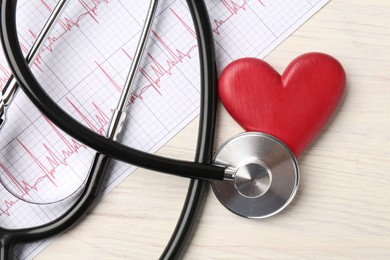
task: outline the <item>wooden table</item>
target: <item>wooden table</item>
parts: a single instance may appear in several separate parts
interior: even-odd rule
[[[295,57],[305,52],[318,51],[328,53],[338,58],[345,67],[348,79],[346,95],[334,118],[300,159],[301,183],[296,198],[287,210],[276,216],[263,220],[247,220],[232,214],[219,203],[213,194],[209,192],[195,233],[184,255],[184,259],[390,259],[390,1],[382,0],[363,1],[333,0],[269,55],[265,59],[280,72]],[[187,187],[188,180],[154,173],[144,170],[138,170],[104,198],[89,216],[73,229],[57,238],[37,259],[157,259],[164,248],[176,223]],[[193,122],[164,147],[158,154],[193,160],[194,134],[197,129],[197,122]],[[243,131],[220,106],[217,133],[216,146],[221,144],[226,138]]]

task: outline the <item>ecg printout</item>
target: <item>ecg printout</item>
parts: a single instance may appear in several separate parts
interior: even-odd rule
[[[54,100],[79,121],[99,133],[104,134],[124,83],[147,11],[149,1],[125,0],[77,0],[71,1],[32,67],[33,72]],[[94,151],[65,134],[43,116],[20,90],[8,111],[6,124],[1,131],[0,150],[0,173],[2,182],[20,198],[14,197],[4,188],[0,187],[0,226],[10,228],[19,228],[38,225],[49,221],[63,213],[72,202],[72,198],[60,203],[41,205],[26,203],[21,198],[31,198],[42,202],[55,200],[78,189],[86,177]],[[144,57],[128,107],[128,118],[121,142],[141,150],[153,153],[199,114],[199,69],[196,37],[189,12],[184,0],[161,1]],[[206,0],[210,15],[214,33],[219,71],[234,59],[248,56],[262,58],[267,54],[325,4],[329,0]],[[18,24],[21,47],[27,53],[56,3],[54,0],[18,0]],[[107,182],[107,191],[111,189],[136,168],[120,162],[113,162],[110,168],[110,176]],[[47,240],[20,247],[19,259],[31,259],[47,245]],[[11,74],[2,52],[0,56],[0,88],[4,86]]]

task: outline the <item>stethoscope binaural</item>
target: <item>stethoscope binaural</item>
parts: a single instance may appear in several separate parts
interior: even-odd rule
[[[296,160],[289,148],[276,138],[266,134],[253,132],[241,134],[230,139],[220,148],[213,159],[211,154],[213,145],[217,95],[216,84],[217,80],[213,37],[207,10],[203,1],[195,0],[186,0],[193,19],[197,37],[200,61],[201,91],[200,121],[195,162],[176,160],[149,154],[126,146],[115,141],[123,123],[124,118],[123,107],[128,99],[128,93],[122,94],[106,137],[99,135],[78,122],[61,109],[47,94],[36,80],[20,50],[16,27],[16,12],[17,0],[2,0],[1,5],[1,39],[7,60],[20,87],[43,114],[66,133],[98,152],[95,156],[85,187],[77,201],[70,209],[57,219],[41,226],[31,228],[12,230],[0,228],[1,259],[12,259],[12,249],[16,243],[24,243],[46,238],[64,231],[76,223],[94,204],[99,195],[110,158],[153,170],[192,179],[185,205],[177,227],[161,258],[167,259],[176,258],[182,250],[194,220],[206,187],[206,180],[211,180],[214,192],[220,201],[231,211],[242,216],[252,218],[261,218],[273,215],[285,208],[295,195],[299,181],[299,172]],[[152,1],[138,48],[126,84],[130,88],[139,63],[157,5],[157,1]]]

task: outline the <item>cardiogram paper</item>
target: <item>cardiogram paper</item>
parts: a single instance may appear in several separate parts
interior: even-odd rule
[[[148,7],[145,1],[127,0],[78,0],[70,3],[32,67],[33,72],[54,100],[81,122],[97,132],[104,134],[112,111],[115,107],[127,74]],[[199,69],[196,37],[185,0],[161,1],[147,48],[128,107],[128,120],[121,142],[139,149],[153,153],[199,114]],[[20,90],[7,114],[7,123],[1,131],[0,170],[1,179],[21,197],[31,197],[44,201],[71,194],[85,179],[94,151],[65,134],[48,120],[33,106]],[[266,55],[327,2],[326,0],[293,0],[289,1],[275,0],[206,0],[210,14],[215,40],[219,71],[234,59],[249,56],[261,58]],[[71,202],[40,206],[27,203],[10,195],[5,188],[0,187],[0,225],[9,228],[18,228],[37,225],[48,222],[65,211]],[[21,48],[26,54],[57,1],[51,0],[20,0],[18,6],[18,25]],[[107,185],[107,191],[112,189],[135,169],[122,163],[113,163]],[[42,241],[19,248],[19,259],[31,259],[47,245],[48,241]],[[3,54],[0,54],[0,88],[4,86],[11,74]]]

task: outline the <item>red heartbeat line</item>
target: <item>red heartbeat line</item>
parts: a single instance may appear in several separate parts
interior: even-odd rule
[[[42,5],[51,13],[52,12],[52,8],[50,6],[45,0],[41,0]]]
[[[152,35],[156,38],[158,43],[162,45],[163,48],[168,54],[171,58],[165,61],[165,66],[159,62],[157,60],[152,54],[148,52],[147,55],[150,59],[152,61],[152,65],[150,65],[150,69],[153,71],[156,76],[155,78],[150,74],[148,73],[146,69],[142,68],[139,69],[140,73],[145,77],[149,84],[141,87],[138,93],[132,92],[130,98],[129,103],[134,102],[136,98],[143,99],[142,95],[150,88],[152,88],[160,95],[162,95],[159,89],[161,88],[160,83],[163,76],[167,75],[172,76],[172,71],[178,64],[183,63],[186,58],[191,59],[191,54],[193,50],[197,48],[197,45],[192,46],[186,51],[182,51],[177,49],[173,50],[159,35],[159,34],[152,30]],[[103,66],[96,62],[99,68],[112,84],[116,90],[121,91],[122,89],[119,85],[107,71],[103,67]],[[132,60],[132,58],[123,48],[122,50],[125,56]],[[189,28],[186,24],[184,28]],[[192,34],[192,30],[190,29],[190,33]]]
[[[99,23],[97,19],[97,14],[98,8],[101,3],[104,3],[109,4],[109,0],[92,0],[92,6],[90,6],[82,0],[79,0],[79,2],[86,11],[74,19],[67,17],[60,19],[59,18],[59,23],[64,30],[63,32],[56,36],[54,36],[48,37],[48,40],[49,44],[44,46],[46,47],[44,48],[43,48],[42,52],[46,50],[52,52],[54,43],[65,36],[66,34],[70,32],[73,27],[81,28],[80,27],[80,21],[84,18],[89,16],[90,17],[97,23]]]
[[[73,154],[78,153],[79,149],[86,147],[75,140],[68,141],[62,133],[50,121],[46,120],[63,142],[67,149],[62,150],[62,156],[59,156],[45,144],[42,145],[49,155],[45,157],[49,163],[51,168],[47,168],[28,148],[23,142],[18,139],[16,140],[43,173],[32,185],[23,180],[19,182],[15,178],[1,162],[0,167],[19,191],[21,198],[31,191],[39,192],[37,186],[42,180],[47,179],[55,186],[55,176],[56,168],[61,165],[68,166],[67,159]],[[161,63],[151,54],[147,53],[152,62],[150,68],[155,74],[154,78],[144,68],[140,68],[140,72],[147,80],[149,84],[142,87],[138,94],[133,92],[129,101],[133,103],[136,98],[142,99],[142,95],[147,89],[152,88],[161,95],[160,88],[160,84],[161,80],[165,75],[172,76],[172,71],[178,64],[183,63],[185,59],[191,59],[191,53],[197,48],[197,44],[192,46],[186,51],[182,51],[178,49],[172,49],[162,38],[157,32],[152,31],[152,34],[167,53],[170,58]],[[80,27],[79,21],[86,16],[90,16],[97,24],[97,8],[100,3],[104,2],[108,4],[109,0],[97,0],[93,1],[93,7],[89,7],[85,2],[80,0],[80,2],[87,11],[79,16],[74,20],[67,18],[59,22],[65,31],[56,37],[48,37],[49,44],[45,46],[40,53],[41,54],[46,50],[53,52],[52,45],[61,38],[75,26]],[[99,133],[104,135],[104,128],[109,122],[109,117],[94,103],[92,103],[96,111],[95,118],[98,123],[97,127],[68,97],[68,101],[75,110],[89,127]],[[216,34],[220,35],[219,28],[241,10],[246,10],[248,4],[248,0],[244,0],[243,4],[239,5],[232,1],[229,2],[221,0],[230,13],[226,19],[214,20],[216,27],[212,29]],[[190,34],[196,40],[196,32],[170,7],[171,13],[177,18],[179,22]],[[4,200],[4,207],[0,207],[0,216],[5,215],[10,216],[9,210],[19,199],[14,200]],[[121,88],[102,66],[96,62],[96,64],[118,91],[121,91]],[[6,83],[11,74],[6,68],[0,65],[0,71],[6,76],[0,79],[1,85]],[[40,60],[40,55],[34,64],[39,68]],[[40,0],[50,12],[51,10],[45,1]],[[122,48],[123,53],[131,60],[131,56]],[[36,38],[35,34],[30,30],[31,35]],[[27,49],[22,45],[25,52]],[[264,4],[259,0],[258,1],[264,6]]]
[[[26,153],[33,161],[43,174],[32,183],[29,183],[24,180],[17,180],[7,168],[4,164],[0,163],[0,167],[11,182],[18,191],[17,198],[22,198],[29,194],[29,192],[39,192],[38,186],[40,182],[46,179],[56,187],[55,178],[56,170],[60,165],[69,166],[67,161],[71,156],[79,153],[80,149],[87,149],[87,147],[72,138],[68,139],[53,123],[43,116],[46,121],[65,146],[60,152],[55,152],[45,143],[41,144],[47,154],[45,158],[49,166],[45,166],[44,164],[21,140],[17,139],[17,143],[21,146]],[[68,98],[67,99],[69,102],[75,109],[86,123],[92,129],[102,134],[104,133],[104,128],[109,122],[109,117],[92,101],[92,106],[97,110],[93,117],[97,120],[97,125],[93,124],[83,112]],[[0,216],[3,214],[9,216],[9,210],[19,200],[5,200],[3,205],[0,209]]]
[[[220,0],[224,6],[228,11],[231,14],[224,19],[213,19],[215,27],[213,28],[213,32],[218,35],[220,35],[220,29],[224,23],[225,23],[231,19],[235,16],[239,14],[239,11],[247,11],[249,0],[243,0],[242,4],[239,4],[233,1],[224,0]],[[265,4],[260,0],[256,0],[264,7],[265,7]]]
[[[81,117],[86,124],[93,130],[97,132],[102,135],[104,135],[105,127],[109,123],[110,119],[93,101],[92,104],[94,108],[97,112],[97,114],[95,114],[95,118],[97,121],[99,125],[97,126],[90,120],[88,118],[67,96],[66,98],[71,105],[75,110]]]
[[[1,71],[3,75],[0,79],[0,88],[2,92],[3,88],[8,81],[9,79],[12,75],[11,71],[7,68],[0,64],[0,71]]]
[[[148,52],[147,55],[151,61],[150,69],[155,73],[155,77],[148,73],[147,69],[141,68],[139,70],[142,75],[146,78],[149,84],[140,88],[140,91],[137,93],[133,91],[130,97],[129,103],[133,103],[138,98],[143,99],[142,95],[150,88],[154,89],[157,93],[161,95],[160,88],[161,88],[160,84],[161,80],[165,75],[172,76],[172,71],[178,64],[183,63],[186,58],[191,60],[191,53],[197,48],[197,44],[193,45],[186,51],[181,51],[177,49],[173,50],[162,38],[158,33],[152,30],[152,35],[157,39],[157,43],[161,45],[170,58],[166,60],[162,63],[158,62],[154,56]],[[215,20],[216,27],[212,30],[219,35],[219,30],[221,26],[235,15],[237,15],[240,10],[246,10],[249,0],[244,0],[242,4],[240,5],[230,0],[230,6],[227,0],[222,0],[224,5],[231,14],[224,20]],[[179,22],[190,34],[195,40],[197,37],[195,32],[174,9],[170,8],[171,13],[177,18]],[[122,88],[118,84],[102,65],[95,61],[98,67],[112,84],[117,91],[121,92]],[[132,60],[131,56],[123,49],[121,49],[130,60]],[[264,6],[264,4],[259,0],[258,1]]]
[[[24,180],[18,181],[1,162],[0,167],[19,192],[18,197],[22,198],[32,191],[39,192],[38,184],[47,178],[55,187],[55,176],[56,168],[62,164],[63,165],[67,166],[67,159],[77,152],[82,148],[86,149],[85,145],[79,143],[75,140],[68,141],[62,133],[48,120],[44,117],[49,124],[64,143],[67,149],[62,150],[61,157],[54,153],[47,144],[43,144],[44,149],[47,151],[48,155],[46,158],[51,168],[47,168],[31,151],[23,142],[17,139],[18,144],[22,146],[24,150],[40,169],[43,173],[43,175],[37,178],[34,183],[30,184]],[[92,0],[92,7],[87,5],[85,1],[79,0],[86,12],[80,15],[74,20],[67,18],[58,21],[65,30],[60,35],[49,37],[48,40],[49,44],[44,46],[34,63],[40,71],[41,55],[44,51],[48,51],[52,52],[54,43],[71,31],[72,27],[80,27],[80,21],[85,17],[89,15],[91,17],[97,22],[96,18],[98,5],[104,2],[108,4],[109,0]],[[104,127],[108,124],[109,120],[108,116],[104,114],[102,110],[94,103],[92,103],[97,112],[98,113],[94,116],[100,126],[94,126],[90,120],[77,107],[67,98],[70,103],[76,110],[87,124],[92,129],[100,133],[104,133]],[[4,200],[4,206],[0,208],[0,216],[5,215],[10,216],[9,212],[10,208],[16,204],[20,199],[10,199],[8,200]],[[1,65],[0,66],[0,70],[4,75],[0,80],[1,88],[5,85],[12,74],[8,69]],[[50,12],[51,9],[47,3],[43,0],[40,1]],[[29,50],[25,45],[21,44],[22,50],[27,53]],[[30,29],[29,32],[35,40],[36,36]]]
[[[79,2],[85,11],[86,12],[82,13],[74,19],[67,17],[62,18],[58,20],[59,25],[63,28],[63,31],[57,35],[48,37],[47,42],[42,48],[33,64],[42,72],[41,63],[41,56],[45,51],[53,52],[53,45],[59,40],[69,33],[73,27],[81,28],[80,22],[86,17],[90,17],[97,23],[99,23],[97,19],[97,13],[99,5],[103,3],[109,4],[109,0],[92,0],[92,2],[89,6],[84,0],[79,0]],[[48,11],[52,13],[52,9],[46,1],[42,0],[40,1]],[[29,49],[26,45],[21,43],[21,47],[24,52],[28,53]],[[34,42],[37,37],[36,34],[30,29],[29,32],[33,39]]]
[[[86,3],[82,0],[79,0],[79,2],[86,11],[74,19],[66,17],[59,19],[59,23],[63,29],[63,32],[58,35],[47,37],[48,44],[44,45],[37,56],[33,63],[36,68],[42,72],[43,72],[41,67],[42,61],[41,55],[46,51],[53,52],[53,45],[71,31],[72,28],[75,27],[79,28],[81,27],[80,23],[82,19],[88,16],[92,18],[98,24],[97,18],[97,14],[98,8],[101,3],[109,4],[109,0],[92,0],[92,4],[91,6]],[[1,71],[5,76],[0,78],[0,84],[1,90],[10,77],[9,74],[4,72],[5,68],[1,64]],[[23,52],[26,54],[28,53],[30,49],[24,43],[20,43],[20,46]],[[41,2],[46,9],[50,12],[53,10],[45,0],[41,0]],[[28,31],[32,37],[34,42],[37,36],[30,28]]]

